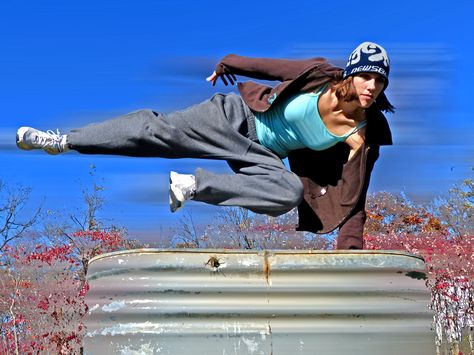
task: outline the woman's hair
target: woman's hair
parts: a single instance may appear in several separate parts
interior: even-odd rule
[[[353,84],[353,76],[349,76],[344,79],[343,80],[342,75],[337,77],[334,83],[335,92],[336,96],[339,100],[343,100],[347,102],[359,99]],[[369,109],[374,109],[386,112],[394,113],[394,106],[390,103],[385,94],[383,90]]]

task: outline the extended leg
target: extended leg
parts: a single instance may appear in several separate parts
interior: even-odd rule
[[[232,159],[236,155],[244,154],[252,142],[239,132],[245,129],[248,115],[252,114],[237,95],[222,95],[218,94],[209,100],[184,110],[166,114],[157,114],[150,110],[143,110],[135,112],[107,121],[73,130],[68,135],[68,143],[70,148],[84,154],[110,154],[145,157],[184,158]]]

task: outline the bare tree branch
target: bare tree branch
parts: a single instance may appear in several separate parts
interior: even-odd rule
[[[30,198],[31,189],[23,186],[18,186],[14,189],[8,187],[4,182],[0,181],[0,210],[0,251],[3,251],[6,246],[13,241],[22,237],[37,221],[41,212],[41,206],[30,213],[24,213],[24,211]],[[25,217],[25,214],[30,216]]]

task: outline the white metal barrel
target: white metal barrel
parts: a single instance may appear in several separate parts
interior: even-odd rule
[[[84,342],[85,354],[217,354],[221,355],[240,354],[289,355],[304,354],[336,354],[431,355],[435,353],[434,334],[431,330],[432,314],[428,307],[430,296],[426,286],[423,260],[413,255],[392,251],[289,251],[197,250],[182,250],[142,249],[101,255],[91,260],[87,277],[91,287],[86,299],[90,311],[85,320],[87,332]]]

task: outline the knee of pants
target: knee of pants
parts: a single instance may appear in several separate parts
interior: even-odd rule
[[[281,212],[284,213],[288,212],[299,205],[302,202],[304,190],[303,185],[299,177],[294,174],[289,172],[282,180],[282,186],[283,192],[281,195]]]

